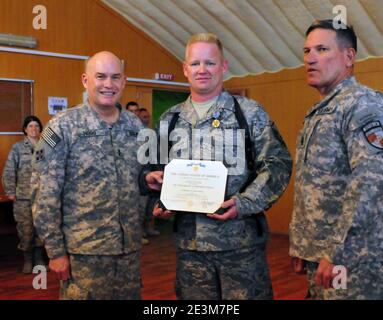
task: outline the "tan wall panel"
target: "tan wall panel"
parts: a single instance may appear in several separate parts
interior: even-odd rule
[[[296,140],[304,119],[307,110],[316,102],[320,100],[317,91],[306,85],[305,72],[303,67],[295,69],[286,70],[276,73],[268,73],[256,76],[251,76],[240,78],[234,78],[225,82],[225,87],[229,88],[246,89],[248,97],[256,100],[262,104],[275,122],[280,130],[291,153],[295,159],[295,152]],[[282,197],[270,210],[267,214],[270,228],[273,232],[287,234],[293,208],[293,187],[295,172],[295,165],[294,171],[289,185],[285,193]],[[383,59],[377,59],[375,58],[356,63],[355,71],[358,81],[375,89],[383,91]]]
[[[109,50],[115,53],[125,61],[126,65],[125,71],[129,77],[152,78],[156,72],[171,73],[175,74],[175,81],[183,81],[184,79],[180,62],[172,55],[152,39],[127,22],[123,17],[98,0],[68,0],[64,1],[54,0],[0,0],[0,7],[1,16],[0,23],[0,32],[33,36],[38,39],[38,50],[84,55],[90,55],[101,50]],[[44,5],[47,10],[47,29],[34,30],[32,23],[34,16],[32,10],[35,5]]]

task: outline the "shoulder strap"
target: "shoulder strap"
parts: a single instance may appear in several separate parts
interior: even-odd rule
[[[177,120],[178,122],[179,114],[181,113],[177,112],[175,114],[174,112],[170,122],[168,129],[168,136],[170,136],[170,133],[174,130]]]
[[[180,113],[178,112],[174,113],[170,121],[168,128],[168,140],[169,138],[171,133],[174,129],[177,122],[179,118]],[[170,148],[171,150],[172,145],[169,141],[168,144],[168,155],[170,152]]]
[[[255,155],[254,148],[253,144],[251,140],[250,132],[248,124],[245,118],[238,102],[236,98],[233,95],[234,105],[234,112],[240,128],[245,130],[245,151],[246,159],[249,170],[253,171],[254,167],[254,157]]]
[[[236,98],[233,95],[234,105],[234,112],[240,128],[245,130],[245,149],[246,159],[248,167],[251,171],[254,169],[254,155],[255,157],[254,148],[251,139],[249,127],[238,102]],[[179,112],[173,114],[168,129],[168,137],[170,134],[174,129],[179,117]],[[169,142],[168,146],[170,152],[171,147]]]

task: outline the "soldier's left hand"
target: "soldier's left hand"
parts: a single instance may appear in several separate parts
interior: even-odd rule
[[[337,275],[333,273],[333,271],[334,265],[327,260],[326,258],[322,258],[317,269],[315,276],[315,282],[318,286],[322,286],[323,288],[327,289],[332,287],[332,281],[335,276]]]
[[[237,213],[236,200],[234,199],[230,199],[222,203],[221,208],[227,210],[222,214],[207,214],[207,216],[213,219],[224,221],[231,219],[235,219],[237,217]]]
[[[161,190],[162,185],[163,181],[163,171],[154,171],[148,173],[145,178],[147,184],[150,189],[158,191]]]

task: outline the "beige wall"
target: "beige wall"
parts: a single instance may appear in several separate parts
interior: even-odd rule
[[[256,100],[262,104],[276,123],[292,155],[295,156],[295,145],[296,139],[303,122],[307,110],[320,99],[315,90],[306,85],[304,68],[302,67],[297,69],[287,70],[276,73],[266,73],[262,75],[231,79],[225,83],[225,88],[236,89],[246,89],[247,96]],[[267,213],[271,230],[278,233],[287,234],[293,206],[293,189],[294,173],[286,191],[280,200]],[[355,73],[358,80],[362,83],[379,90],[383,91],[383,59],[371,59],[356,64]]]

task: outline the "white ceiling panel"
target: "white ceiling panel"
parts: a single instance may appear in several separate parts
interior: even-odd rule
[[[316,19],[328,19],[334,17],[333,8],[337,5],[345,5],[347,17],[347,23],[353,25],[358,37],[358,60],[365,59],[371,57],[383,56],[383,0],[101,0],[119,13],[131,23],[159,43],[181,61],[183,60],[185,46],[188,39],[192,34],[200,32],[212,32],[218,35],[223,43],[226,57],[229,62],[229,68],[228,77],[279,71],[284,68],[294,68],[302,65],[302,49],[304,42],[304,34],[309,25]]]

